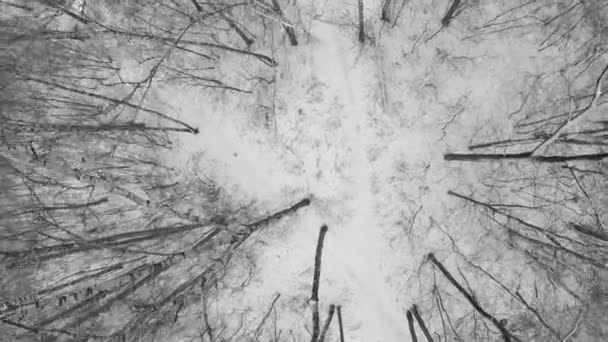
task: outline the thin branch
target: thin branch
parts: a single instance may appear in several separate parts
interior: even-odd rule
[[[281,294],[277,294],[275,297],[266,313],[258,325],[255,331],[253,338],[256,342],[257,341],[262,328],[266,320],[269,316],[273,309],[275,304],[279,298]]]
[[[202,302],[203,319],[205,324],[205,332],[207,333],[209,340],[209,342],[213,342],[214,341],[213,334],[213,330],[210,324],[208,314],[208,308],[207,297],[205,293],[205,290],[206,278],[203,276],[200,281],[201,298]]]
[[[552,143],[579,118],[587,112],[596,106],[599,99],[602,94],[602,82],[604,78],[608,72],[608,65],[606,65],[600,74],[600,75],[596,81],[594,94],[589,104],[581,111],[577,114],[573,116],[572,115],[562,124],[546,139],[534,148],[531,152],[531,156],[536,156],[538,152],[544,148]]]
[[[218,11],[218,6],[210,0],[207,4],[217,13],[219,13],[220,17],[227,22],[230,27],[238,34],[249,48],[254,42],[254,40],[248,37],[244,31],[229,17],[226,15],[225,11]],[[200,6],[196,8],[201,14],[202,12]],[[195,3],[197,1],[191,0]]]
[[[555,243],[555,239],[552,237],[563,239],[572,243],[581,245],[585,247],[585,243],[580,242],[569,237],[561,234],[556,233],[550,230],[545,229],[541,227],[526,221],[516,216],[510,214],[496,208],[502,205],[499,205],[490,203],[486,203],[468,196],[463,195],[450,190],[449,189],[448,195],[454,196],[474,204],[488,209],[492,212],[496,214],[501,215],[515,221],[523,226],[539,233],[543,235],[553,242]]]
[[[559,334],[550,326],[545,321],[537,310],[530,305],[517,290],[515,293],[518,299],[528,310],[532,312],[541,323],[544,326],[558,339],[560,338]]]
[[[198,133],[198,129],[191,126],[179,120],[173,118],[165,114],[158,111],[147,108],[131,103],[127,101],[113,98],[107,96],[86,91],[65,86],[55,83],[44,80],[31,77],[28,77],[26,80],[50,86],[67,91],[111,102],[115,104],[122,105],[138,110],[141,110],[148,113],[153,114],[165,119],[183,126],[190,130],[191,133],[196,134]]]

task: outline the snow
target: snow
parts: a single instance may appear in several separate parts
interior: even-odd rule
[[[443,152],[466,149],[472,137],[509,136],[511,126],[506,114],[518,108],[521,97],[519,90],[528,87],[525,78],[551,58],[533,50],[531,42],[490,40],[484,45],[454,38],[459,34],[458,22],[428,42],[416,42],[430,21],[438,22],[436,10],[405,8],[400,21],[406,23],[393,28],[369,26],[369,34],[376,37],[375,45],[357,43],[355,26],[346,25],[344,10],[334,3],[311,6],[312,15],[298,47],[285,46],[278,48],[276,127],[264,136],[246,118],[252,115],[250,105],[225,102],[215,105],[188,90],[165,101],[191,103],[181,118],[200,129],[200,135],[183,137],[175,162],[189,171],[193,169],[214,179],[236,196],[237,203],[255,202],[261,211],[272,212],[307,196],[313,200],[311,206],[254,236],[250,243],[257,265],[255,276],[247,288],[232,292],[220,302],[225,312],[250,310],[249,324],[256,327],[276,293],[282,294],[277,306],[280,330],[293,332],[302,340],[308,339],[311,326],[309,302],[315,246],[320,225],[329,225],[324,248],[320,292],[321,321],[325,319],[330,303],[342,306],[347,341],[410,341],[405,312],[413,304],[418,304],[425,318],[437,319],[428,306],[433,276],[429,265],[421,265],[429,252],[435,252],[449,266],[456,266],[459,257],[449,252],[453,247],[443,230],[455,237],[464,255],[479,253],[479,236],[483,236],[483,228],[469,218],[475,209],[462,212],[462,204],[447,195],[447,190],[477,182],[483,168],[461,168],[457,165],[447,165],[442,158]],[[377,9],[369,7],[365,13],[379,17]],[[332,342],[338,336],[332,327]],[[453,311],[467,310],[461,305]]]
[[[251,307],[265,308],[273,293],[281,293],[284,301],[296,298],[302,306],[310,295],[314,251],[319,228],[323,224],[330,226],[325,243],[320,291],[321,319],[325,319],[329,304],[342,305],[346,338],[351,341],[404,341],[408,335],[404,310],[397,298],[402,296],[386,281],[393,270],[389,267],[386,232],[383,220],[377,216],[377,206],[373,186],[375,178],[374,151],[384,148],[378,144],[378,133],[373,129],[372,114],[379,109],[374,98],[375,66],[367,59],[361,58],[363,50],[340,26],[315,19],[311,24],[309,54],[304,62],[310,69],[294,70],[280,86],[281,96],[288,99],[287,110],[293,115],[279,118],[277,143],[273,146],[269,140],[242,133],[243,127],[233,123],[235,116],[221,116],[214,110],[197,110],[196,115],[184,115],[201,130],[199,135],[185,138],[179,147],[198,157],[188,160],[188,165],[244,197],[267,203],[268,207],[278,209],[288,201],[311,194],[313,201],[312,207],[301,211],[290,223],[291,227],[279,227],[257,238],[272,246],[263,248],[257,260],[259,269],[256,279],[233,305],[235,309],[244,303],[251,303]],[[423,136],[413,134],[396,143],[413,146],[406,151],[408,157],[423,157]],[[309,330],[310,313],[307,309],[300,313]],[[302,91],[306,92],[302,98],[297,95]]]
[[[489,232],[496,227],[477,208],[446,194],[449,189],[481,199],[492,198],[507,203],[539,193],[561,201],[542,182],[516,194],[518,173],[534,172],[538,180],[547,171],[535,165],[446,163],[442,157],[445,152],[465,151],[470,143],[513,137],[513,118],[537,75],[549,75],[539,87],[546,93],[533,94],[527,106],[535,106],[569,91],[569,85],[590,81],[571,74],[565,51],[539,48],[534,32],[471,37],[479,23],[505,11],[504,5],[485,3],[467,7],[451,24],[429,39],[439,28],[446,2],[407,2],[395,27],[380,21],[380,2],[365,1],[367,42],[357,42],[356,2],[312,1],[285,1],[284,13],[297,30],[299,46],[289,46],[279,22],[265,22],[265,27],[249,27],[257,36],[251,50],[273,56],[279,63],[275,70],[241,54],[216,51],[222,61],[186,60],[192,56],[173,53],[166,60],[204,69],[225,83],[243,90],[239,93],[172,81],[154,81],[144,103],[200,129],[198,135],[180,134],[165,161],[189,182],[200,177],[223,189],[221,203],[233,210],[228,228],[236,231],[252,219],[264,217],[308,197],[312,204],[254,233],[235,253],[231,267],[208,296],[212,321],[231,325],[228,330],[236,330],[240,314],[246,330],[257,327],[276,294],[281,294],[261,340],[267,340],[272,324],[282,331],[283,340],[309,341],[311,326],[310,294],[312,285],[314,253],[320,226],[329,225],[323,252],[319,302],[322,323],[331,304],[342,306],[346,341],[411,341],[405,313],[415,303],[433,332],[442,328],[431,292],[436,284],[459,331],[467,335],[473,310],[425,258],[431,252],[497,317],[519,318],[514,299],[469,262],[477,263],[509,288],[520,292],[544,310],[567,316],[567,306],[576,304],[563,289],[541,291],[540,300],[536,286],[548,286],[542,270],[530,266],[521,252],[496,241],[506,232]],[[560,226],[559,219],[577,220],[599,203],[590,203],[555,216],[567,206],[519,214],[530,223]],[[149,72],[150,65],[135,59],[144,53],[135,46],[121,48],[119,77],[124,81],[141,81]],[[203,255],[187,256],[191,273],[176,268],[159,278],[162,289],[192,277],[195,269],[210,260]],[[186,327],[172,338],[177,340],[201,326],[200,304],[186,306],[175,324]],[[66,262],[38,274],[42,280],[83,268],[73,255]],[[225,231],[210,244],[211,256],[223,252],[213,248],[232,239]],[[574,122],[578,129],[603,118],[600,110],[584,115],[589,122]],[[336,317],[327,341],[337,341]],[[555,293],[563,293],[566,299],[550,301]],[[187,211],[198,214],[201,210],[191,203]],[[232,340],[248,340],[245,330]],[[226,31],[219,41],[228,40],[234,32]],[[189,241],[194,233],[168,245]],[[568,285],[576,279],[555,279]],[[492,176],[489,186],[479,185]],[[499,183],[504,176],[510,188]],[[112,323],[123,318],[116,314]]]
[[[323,223],[329,226],[324,249],[320,291],[321,319],[325,319],[329,304],[342,305],[346,339],[350,341],[409,341],[405,312],[421,291],[411,275],[422,261],[423,253],[416,244],[403,239],[403,228],[395,221],[399,215],[392,213],[404,198],[392,196],[387,189],[398,188],[410,199],[412,209],[401,214],[411,216],[421,204],[424,208],[416,222],[405,222],[413,227],[422,222],[429,224],[426,215],[436,213],[441,217],[444,207],[438,199],[445,196],[445,186],[438,186],[446,175],[441,171],[427,172],[430,167],[441,169],[442,144],[438,144],[444,122],[425,112],[416,89],[410,88],[410,96],[398,96],[402,104],[385,114],[379,99],[378,88],[398,77],[386,74],[387,80],[377,80],[384,67],[378,56],[352,39],[352,29],[336,24],[338,19],[320,19],[311,21],[309,45],[291,51],[279,67],[283,76],[277,85],[279,101],[283,101],[285,109],[277,119],[276,140],[264,138],[247,131],[247,123],[230,109],[206,108],[204,99],[194,113],[183,115],[201,130],[198,136],[184,138],[180,148],[200,157],[189,160],[188,164],[243,197],[265,203],[266,208],[278,209],[287,202],[309,195],[314,199],[311,207],[301,211],[287,223],[263,232],[253,239],[262,244],[257,255],[258,270],[253,282],[242,293],[231,293],[228,305],[235,310],[247,307],[256,308],[256,315],[250,322],[258,322],[274,293],[281,293],[282,315],[289,318],[287,311],[299,311],[291,320],[285,318],[285,329],[298,327],[310,330],[310,311],[307,306],[312,280],[314,250],[319,229]],[[400,163],[408,177],[386,185],[386,178],[394,177]],[[424,97],[435,97],[433,87],[424,87]],[[428,233],[414,231],[422,242]],[[437,238],[430,236],[432,246],[438,249]],[[396,89],[386,89],[391,97]],[[184,100],[193,96],[185,92]]]
[[[367,72],[365,65],[356,61],[357,52],[360,48],[343,37],[338,27],[322,22],[315,22],[310,33],[318,40],[320,46],[314,50],[314,65],[318,78],[326,84],[327,88],[336,91],[344,105],[343,110],[339,115],[343,123],[342,132],[350,168],[345,173],[348,190],[344,201],[348,203],[346,217],[332,225],[328,239],[326,259],[337,260],[337,268],[324,269],[326,273],[333,275],[341,272],[346,273],[337,280],[350,289],[352,302],[344,306],[355,326],[360,325],[359,331],[355,331],[351,338],[362,341],[391,340],[403,340],[405,333],[399,321],[400,309],[394,307],[393,291],[388,287],[385,278],[382,251],[385,245],[379,220],[375,218],[372,188],[372,166],[368,156],[368,151],[372,146],[373,133],[368,128],[370,127],[368,113],[371,106],[366,100],[371,97],[366,92],[369,81],[365,76],[374,74]]]

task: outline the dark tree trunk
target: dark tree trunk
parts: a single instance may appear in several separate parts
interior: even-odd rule
[[[339,326],[340,342],[344,342],[343,324],[342,321],[341,306],[339,305],[338,304],[337,309],[338,320]]]
[[[329,309],[328,316],[325,322],[322,330],[319,337],[318,342],[324,342],[325,338],[333,317],[335,309],[335,305],[331,304]]]
[[[576,224],[574,223],[569,224],[572,228],[580,233],[608,242],[608,233],[600,231],[596,229],[592,229],[592,228],[585,225]]]
[[[391,3],[391,0],[385,0],[382,9],[381,16],[381,20],[387,22],[391,21],[390,20],[390,16],[389,12]]]
[[[411,309],[412,312],[414,316],[422,330],[427,340],[427,342],[434,342],[434,341],[430,333],[427,328],[425,323],[422,319],[418,311],[417,306],[418,305],[414,304]]]
[[[220,15],[222,19],[226,21],[233,30],[238,34],[249,48],[254,42],[251,38],[249,38],[245,32],[239,27],[237,23],[225,14],[223,10],[218,9],[218,6],[212,2],[208,2],[208,3],[214,11]],[[203,10],[198,8],[201,6],[197,4],[195,0],[192,0],[200,13]]]
[[[358,9],[359,25],[358,30],[359,28],[359,40],[360,44],[365,42],[364,21],[364,5],[363,0],[358,0]]]
[[[417,342],[417,338],[414,325],[412,313],[409,309],[406,314],[408,323],[409,330],[411,335],[411,338],[412,342]]]
[[[323,225],[320,229],[315,255],[313,282],[311,298],[312,303],[313,307],[313,315],[312,319],[313,323],[313,329],[311,341],[316,342],[318,341],[320,327],[319,326],[318,297],[320,276],[322,259],[322,252],[324,240],[325,235],[328,229],[327,225]]]
[[[446,14],[442,20],[442,25],[443,27],[447,27],[452,19],[455,17],[457,9],[460,4],[460,0],[454,0],[451,5]]]
[[[512,336],[500,322],[500,321],[490,314],[483,309],[472,295],[467,292],[455,279],[440,262],[436,259],[432,253],[428,254],[428,258],[441,272],[448,280],[467,300],[474,308],[477,312],[490,321],[500,332],[505,342],[510,342],[514,339]]]
[[[283,24],[283,26],[288,37],[291,45],[295,46],[299,45],[296,37],[294,28],[285,24]],[[277,14],[282,18],[283,18],[283,12],[278,1],[279,0],[272,0],[274,9]]]
[[[561,162],[583,160],[588,161],[601,160],[608,157],[608,153],[584,154],[580,155],[560,156],[533,156],[531,152],[523,152],[525,153],[502,154],[466,154],[452,153],[444,154],[444,160],[449,161],[474,161],[472,162],[491,160],[517,160],[528,159],[532,161],[546,163],[557,163]]]

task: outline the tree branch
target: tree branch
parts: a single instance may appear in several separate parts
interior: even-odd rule
[[[590,103],[577,114],[573,116],[571,114],[566,122],[562,124],[546,139],[538,145],[531,151],[531,155],[534,156],[542,149],[552,143],[579,118],[597,105],[597,102],[602,94],[602,81],[604,77],[608,74],[608,65],[606,65],[600,74],[600,75],[596,81],[594,93]]]

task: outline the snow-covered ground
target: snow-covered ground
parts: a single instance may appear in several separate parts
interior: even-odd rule
[[[231,292],[227,301],[222,303],[222,312],[250,310],[248,318],[253,326],[260,321],[275,294],[281,294],[277,307],[279,328],[305,341],[311,328],[308,301],[312,280],[314,251],[319,228],[323,223],[329,226],[324,249],[320,291],[321,319],[325,318],[329,304],[341,305],[347,341],[410,341],[405,312],[411,305],[429,300],[429,270],[421,270],[426,253],[450,251],[450,242],[438,228],[452,217],[463,218],[456,203],[446,195],[446,191],[474,179],[477,169],[461,170],[444,164],[441,153],[465,148],[472,136],[492,134],[509,135],[506,113],[516,110],[524,72],[538,67],[547,56],[532,55],[525,39],[514,42],[490,41],[483,46],[455,38],[463,26],[457,22],[428,42],[424,41],[439,25],[443,7],[436,5],[405,7],[397,27],[389,28],[378,23],[379,7],[366,8],[368,34],[374,37],[374,43],[359,44],[356,40],[356,28],[349,22],[356,8],[328,2],[314,5],[301,4],[301,8],[317,11],[305,28],[310,35],[301,37],[299,47],[281,46],[276,50],[279,63],[276,96],[275,126],[265,133],[255,129],[247,119],[251,108],[244,105],[210,105],[208,99],[196,99],[193,93],[185,92],[164,101],[189,104],[182,111],[182,118],[200,128],[200,135],[183,138],[176,161],[188,172],[197,169],[233,192],[242,203],[254,200],[269,212],[307,196],[312,197],[312,205],[278,226],[270,227],[252,238],[257,267],[254,279],[243,291]],[[458,235],[464,249],[477,243],[468,221],[452,219],[447,226],[468,232]],[[332,341],[338,337],[333,328]]]
[[[346,341],[411,341],[405,312],[415,304],[433,333],[442,333],[440,341],[499,339],[501,325],[519,336],[569,335],[567,326],[551,330],[565,317],[573,326],[585,321],[593,299],[596,274],[570,274],[559,253],[585,260],[586,240],[570,241],[577,233],[567,226],[582,224],[594,214],[599,227],[603,184],[578,179],[568,163],[559,167],[528,161],[470,163],[444,162],[443,153],[466,151],[470,144],[517,137],[513,123],[524,117],[531,120],[584,103],[590,84],[598,83],[594,95],[602,92],[602,80],[593,79],[594,61],[585,67],[573,67],[572,46],[586,34],[606,32],[592,4],[582,1],[558,15],[567,4],[549,1],[538,8],[489,1],[464,1],[448,26],[442,20],[451,1],[392,1],[391,23],[380,20],[382,1],[364,1],[366,42],[357,41],[357,1],[307,0],[280,0],[284,14],[296,30],[299,46],[291,46],[276,12],[262,1],[243,2],[226,9],[256,41],[246,50],[232,25],[208,28],[213,21],[201,20],[200,2],[184,1],[184,41],[134,34],[151,45],[126,44],[134,35],[115,30],[99,41],[101,48],[115,50],[119,80],[127,85],[149,83],[140,102],[199,129],[198,134],[172,134],[173,148],[155,149],[149,158],[164,157],[163,171],[144,185],[136,176],[126,188],[110,187],[128,199],[148,193],[151,199],[138,198],[136,209],[126,211],[152,228],[164,219],[156,211],[165,207],[181,219],[228,218],[227,227],[231,230],[309,197],[311,204],[255,232],[237,249],[216,286],[202,293],[190,283],[184,293],[177,291],[176,308],[156,311],[148,323],[162,319],[168,340],[263,341],[309,341],[311,333],[311,293],[315,247],[321,225],[329,226],[323,250],[319,303],[322,323],[331,304],[341,306]],[[103,310],[101,319],[116,328],[126,319],[116,311],[137,315],[140,300],[175,289],[198,270],[224,250],[233,236],[224,231],[199,255],[184,254],[187,260],[133,295],[115,311]],[[78,275],[83,266],[97,268],[97,257],[68,253],[68,257],[37,273],[36,287],[50,288],[62,274]],[[123,25],[148,10],[155,19],[157,8],[125,3],[99,7],[92,15]],[[88,159],[70,146],[65,158],[60,147],[51,149],[79,181]],[[90,28],[74,14],[61,16],[58,8],[57,35],[85,34]],[[518,217],[502,213],[481,215],[479,208],[446,193],[451,190],[485,200]],[[475,300],[500,320],[483,327],[479,308],[473,308],[450,282],[461,283]],[[606,123],[601,109],[566,127],[571,131]],[[587,22],[566,32],[560,18],[579,12]],[[447,280],[426,258],[432,252],[457,280]],[[194,70],[215,79],[171,76],[174,64],[178,70]],[[542,127],[530,130],[531,141],[543,139],[552,126],[541,119]],[[138,105],[129,116],[152,126],[163,121],[144,117]],[[178,52],[175,46],[183,43],[210,54],[206,56]],[[164,242],[179,251],[195,234]],[[530,236],[521,235],[522,244],[513,243],[513,220]],[[567,44],[541,47],[546,36],[560,36]],[[160,42],[172,47],[151,67]],[[279,62],[275,68],[250,54],[266,54]],[[35,146],[30,142],[22,154],[39,162]],[[220,331],[216,338],[201,336],[207,323]],[[336,316],[326,341],[338,341]],[[555,135],[548,141],[557,154],[564,148]],[[607,63],[606,56],[594,50],[587,55]],[[534,248],[547,249],[538,255],[546,261],[535,263]],[[85,1],[75,1],[71,10],[83,11]],[[211,41],[236,47],[225,49],[208,46]],[[601,243],[589,249],[601,259]],[[576,169],[584,177],[602,172]],[[567,167],[574,179],[560,177]],[[539,25],[540,17],[558,16]],[[509,150],[496,147],[494,157]],[[520,221],[519,216],[549,231]],[[125,149],[139,158],[140,150]],[[162,257],[149,255],[147,264]],[[572,241],[575,252],[564,249]],[[596,187],[589,196],[584,187]],[[174,310],[175,317],[162,316]],[[164,248],[163,242],[150,248]]]

